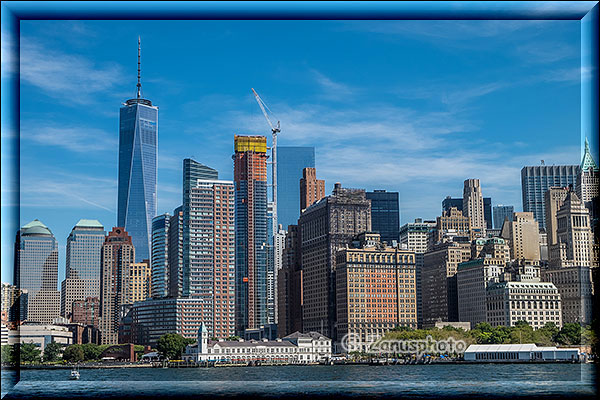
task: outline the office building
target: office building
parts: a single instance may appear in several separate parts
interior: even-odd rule
[[[118,196],[117,225],[128,232],[136,251],[137,262],[150,259],[151,241],[151,228],[152,218],[156,215],[157,197],[157,151],[158,129],[158,107],[152,105],[150,100],[142,98],[140,75],[140,46],[138,40],[138,71],[137,94],[136,98],[127,100],[120,109],[119,128]]]
[[[573,191],[569,191],[562,205],[558,211],[556,216],[557,224],[556,234],[557,242],[550,246],[550,258],[549,262],[551,266],[597,266],[593,247],[594,241],[590,224],[589,212],[582,202]]]
[[[493,218],[491,202],[491,197],[483,197],[483,211],[486,229],[493,229]],[[451,196],[447,196],[442,202],[442,211],[449,211],[453,207],[460,211],[465,215],[463,208],[463,198],[452,198]]]
[[[53,319],[60,315],[60,293],[57,289],[58,279],[58,247],[56,239],[48,227],[36,219],[23,226],[17,234],[15,246],[15,267],[14,276],[16,285],[19,289],[28,291],[27,312],[27,319],[32,322],[51,323]]]
[[[578,323],[584,325],[592,324],[593,314],[593,286],[592,275],[590,267],[584,266],[574,266],[570,267],[549,268],[541,270],[542,281],[554,283],[561,297],[562,313],[563,323]]]
[[[371,218],[372,230],[380,234],[382,242],[386,242],[390,245],[394,242],[399,240],[399,192],[387,192],[384,190],[376,190],[372,192],[366,192],[366,198],[371,200]]]
[[[431,232],[435,235],[431,243],[437,243],[447,239],[450,239],[456,237],[463,237],[469,239],[472,237],[471,230],[471,223],[469,217],[463,216],[462,212],[453,207],[447,211],[443,211],[441,216],[436,218],[436,227],[435,232]]]
[[[398,326],[417,328],[416,278],[415,273],[415,252],[403,250],[383,244],[378,233],[367,233],[359,234],[351,247],[338,251],[336,257],[336,291],[337,329],[338,341],[348,334],[360,338],[361,343],[368,343],[382,337],[388,332]]]
[[[172,216],[166,213],[153,217],[152,224],[151,280],[151,289],[152,297],[166,297],[169,292],[169,233],[170,223]]]
[[[493,229],[492,209],[492,205],[491,198],[489,197],[483,197],[484,218],[485,222],[486,230],[489,229]]]
[[[131,299],[129,276],[131,266],[135,261],[135,249],[132,243],[132,239],[122,227],[114,227],[106,238],[101,250],[101,291],[100,304],[101,314],[100,327],[102,338],[102,344],[118,344],[118,328],[121,320],[126,314],[126,307],[132,304]]]
[[[67,327],[49,323],[39,324],[32,324],[26,323],[19,326],[17,330],[9,330],[8,335],[8,345],[19,344],[32,343],[36,345],[37,349],[41,350],[42,356],[46,346],[50,343],[54,342],[64,346],[67,346],[73,343],[73,335]]]
[[[99,327],[100,307],[100,301],[98,297],[89,297],[83,300],[77,300],[73,302],[72,307],[72,315],[71,322],[75,324],[81,324],[86,326],[91,325],[97,328]]]
[[[538,281],[521,281],[517,282],[509,281],[503,281],[489,284],[487,291],[487,322],[493,326],[514,326],[519,321],[525,321],[535,329],[543,328],[547,323],[552,323],[561,328],[563,323],[562,319],[561,296],[554,284],[549,282],[542,282]]]
[[[471,247],[469,242],[447,241],[433,246],[424,256],[424,262],[421,277],[421,291],[423,300],[423,327],[433,326],[437,322],[449,322],[458,321],[458,304],[456,274],[460,263],[470,260]]]
[[[335,320],[336,316],[335,263],[337,251],[347,246],[355,235],[364,232],[371,231],[371,207],[364,190],[343,188],[340,183],[335,183],[333,193],[308,207],[302,214],[299,221],[299,231],[301,242],[301,257],[303,293],[302,324],[304,331],[315,331],[336,340]]]
[[[189,297],[201,299],[201,320],[207,327],[212,337],[224,338],[235,334],[235,252],[234,231],[235,227],[234,216],[234,186],[232,181],[198,179],[195,186],[191,188],[189,193],[190,199],[186,201],[190,208],[189,221],[185,224],[188,230],[189,249],[183,250],[187,257],[186,261],[189,266],[189,281],[186,285],[189,289]]]
[[[74,301],[86,299],[88,297],[100,297],[100,257],[101,249],[106,234],[103,226],[98,220],[81,219],[74,227],[67,239],[66,252],[66,272],[65,279],[61,284],[61,316],[67,318],[71,318],[72,305]]]
[[[148,260],[144,260],[143,262],[135,263],[130,264],[128,283],[129,281],[129,299],[128,304],[132,304],[135,302],[144,300],[151,297],[151,267]]]
[[[300,210],[303,211],[311,205],[325,197],[325,181],[316,178],[316,168],[305,168],[302,172],[302,177],[300,180]]]
[[[442,213],[445,211],[450,211],[451,208],[455,208],[459,211],[463,212],[463,198],[452,198],[451,196],[447,196],[442,202]]]
[[[553,245],[557,243],[557,213],[567,196],[569,189],[566,187],[551,187],[544,193],[544,202],[545,214],[547,241],[548,245]]]
[[[462,211],[464,216],[469,217],[471,228],[475,233],[476,231],[479,238],[485,235],[486,223],[484,216],[483,198],[479,179],[468,179],[464,181],[463,198],[463,206]]]
[[[242,336],[245,329],[253,329],[268,323],[267,302],[267,257],[268,249],[267,226],[267,168],[266,137],[260,136],[241,136],[235,135],[234,142],[235,219],[235,253],[236,331]]]
[[[514,212],[512,221],[506,221],[503,225],[501,236],[508,241],[510,248],[511,260],[517,260],[521,259],[526,260],[540,260],[540,234],[538,226],[538,222],[534,219],[532,212]]]
[[[526,166],[521,169],[521,176],[523,211],[533,213],[533,217],[538,223],[540,228],[546,229],[545,209],[544,200],[545,192],[551,187],[567,187],[576,183],[576,177],[580,170],[580,166],[576,165],[562,166],[549,166],[542,165],[538,166]]]
[[[424,254],[427,252],[430,245],[430,240],[436,228],[436,221],[424,221],[419,218],[412,223],[407,223],[400,228],[399,235],[399,243],[404,248],[415,253],[415,269],[416,283],[417,305],[417,318],[418,326],[422,327],[422,305],[421,282],[421,276],[424,259]]]
[[[600,183],[600,178],[599,169],[592,156],[589,148],[589,144],[586,137],[585,142],[585,147],[584,154],[576,180],[576,191],[579,198],[589,207],[588,203],[590,203],[600,195],[599,189]]]
[[[278,332],[280,336],[287,335],[297,331],[303,331],[302,327],[303,287],[302,283],[301,254],[301,244],[297,225],[289,225],[285,238],[284,249],[282,253],[282,268],[278,274]]]
[[[501,230],[505,219],[513,220],[514,206],[510,205],[497,205],[493,207],[493,228],[496,230]]]
[[[304,168],[315,168],[315,147],[300,147],[278,146],[277,151],[277,222],[285,228],[289,225],[297,223],[301,210],[299,202],[300,196],[300,188],[299,183],[303,176],[303,172]]]
[[[168,297],[178,297],[183,295],[184,281],[183,254],[184,256],[183,239],[183,206],[180,206],[175,209],[169,221],[168,242],[168,258],[169,276]]]
[[[10,322],[27,321],[28,297],[28,291],[24,289],[19,289],[17,286],[2,282],[2,320]]]

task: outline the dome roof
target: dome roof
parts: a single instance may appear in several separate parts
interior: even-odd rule
[[[42,222],[37,219],[28,223],[21,228],[21,235],[53,235],[49,228],[42,223]]]

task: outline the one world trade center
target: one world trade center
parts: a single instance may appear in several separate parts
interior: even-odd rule
[[[138,69],[137,94],[136,98],[127,100],[120,109],[119,128],[118,198],[117,225],[124,228],[132,238],[137,262],[150,259],[151,222],[156,213],[157,203],[157,147],[158,125],[158,107],[152,105],[150,100],[142,98],[140,75],[140,40],[138,37]]]

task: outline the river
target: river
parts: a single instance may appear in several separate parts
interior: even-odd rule
[[[73,399],[99,397],[107,398],[146,397],[194,398],[238,395],[251,396],[265,394],[271,397],[296,395],[300,394],[309,396],[341,394],[360,397],[369,396],[381,397],[398,396],[422,397],[505,396],[556,396],[591,397],[595,394],[594,379],[594,366],[590,364],[436,364],[432,365],[401,365],[379,366],[356,365],[314,366],[279,366],[164,369],[156,368],[80,369],[81,377],[78,381],[69,381],[70,369],[42,370],[29,369],[21,371],[21,379],[11,390],[8,384],[14,375],[11,371],[2,371],[2,391],[5,399],[62,398]]]

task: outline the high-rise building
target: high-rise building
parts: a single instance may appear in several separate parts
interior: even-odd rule
[[[183,292],[184,273],[183,262],[183,256],[184,252],[183,247],[183,206],[180,206],[175,209],[169,223],[168,242],[168,256],[169,276],[168,297],[177,297],[182,296]]]
[[[567,187],[576,183],[576,177],[580,170],[580,166],[575,165],[563,166],[549,166],[541,165],[539,166],[526,166],[522,168],[521,173],[522,194],[523,208],[523,212],[532,212],[534,218],[538,223],[540,228],[546,229],[544,200],[545,192],[551,187]]]
[[[142,98],[140,78],[140,48],[138,39],[138,73],[137,94],[136,98],[127,100],[120,109],[119,128],[118,198],[117,225],[128,232],[136,251],[137,260],[150,259],[152,218],[156,215],[157,195],[157,152],[158,130],[158,107],[152,105],[150,100]]]
[[[499,205],[493,207],[493,226],[496,231],[496,229],[501,230],[502,226],[506,218],[513,220],[514,206],[510,205],[503,205],[499,204]]]
[[[152,246],[151,269],[151,280],[152,278],[151,289],[152,297],[166,297],[169,292],[169,232],[171,216],[167,213],[154,217],[152,221]]]
[[[128,285],[129,283],[129,298],[127,304],[130,305],[138,301],[142,301],[151,297],[151,267],[148,259],[142,262],[136,263],[130,263]]]
[[[101,291],[100,304],[101,314],[100,327],[102,339],[102,344],[118,344],[118,327],[126,312],[125,306],[132,304],[130,300],[130,287],[129,276],[131,264],[135,263],[135,249],[132,243],[132,239],[122,227],[114,227],[106,238],[101,250]]]
[[[433,246],[424,256],[424,263],[421,278],[423,305],[423,327],[433,326],[437,322],[443,322],[458,321],[458,304],[456,274],[459,264],[470,259],[471,247],[469,242],[447,241]]]
[[[590,225],[589,211],[573,191],[569,191],[556,216],[557,223],[556,236],[556,243],[552,244],[549,248],[550,253],[549,262],[551,266],[596,266],[596,263],[593,245],[594,241]]]
[[[189,237],[189,249],[183,250],[188,257],[189,272],[188,283],[183,285],[189,287],[189,297],[202,300],[200,318],[205,325],[212,337],[225,338],[235,334],[235,253],[234,230],[235,226],[234,217],[234,184],[230,181],[197,179],[195,186],[190,189],[189,194],[190,198],[186,202],[190,208],[189,220],[186,225]]]
[[[23,226],[17,234],[15,246],[15,267],[14,274],[16,286],[20,289],[28,291],[28,299],[27,320],[34,322],[50,323],[60,315],[60,293],[57,289],[58,277],[58,247],[56,239],[48,227],[36,219]]]
[[[268,323],[267,302],[267,257],[268,249],[267,226],[267,166],[266,137],[260,136],[241,136],[235,135],[234,142],[235,219],[235,253],[236,331],[242,335],[246,329],[254,329]]]
[[[2,298],[1,302],[2,308],[2,322],[8,321],[12,322],[17,321],[27,321],[28,294],[27,290],[18,288],[17,286],[2,282]]]
[[[591,154],[588,142],[586,137],[584,155],[581,162],[580,171],[576,179],[576,192],[578,196],[590,213],[590,219],[591,229],[594,235],[594,247],[595,257],[600,251],[600,225],[599,221],[600,215],[598,210],[600,209],[600,171]]]
[[[83,300],[77,300],[73,302],[72,307],[72,317],[71,322],[75,324],[92,325],[97,328],[99,327],[100,305],[100,301],[98,297],[89,297]]]
[[[475,236],[480,237],[485,236],[486,223],[484,215],[484,203],[479,179],[468,179],[464,181],[463,198],[463,206],[462,211],[464,216],[468,217],[470,221],[471,229]]]
[[[491,198],[489,197],[483,197],[484,218],[485,222],[486,230],[491,229],[493,229],[492,209],[492,205]]]
[[[305,168],[302,172],[302,177],[300,180],[300,210],[302,211],[321,199],[325,196],[325,181],[316,178],[316,168]]]
[[[315,147],[300,147],[278,146],[277,151],[277,222],[285,228],[289,225],[296,224],[301,210],[299,200],[301,196],[300,193],[299,181],[303,178],[303,168],[315,168]]]
[[[556,187],[550,187],[545,193],[544,198],[545,218],[546,224],[547,244],[552,245],[557,243],[557,214],[565,199],[568,193],[568,188]]]
[[[302,332],[302,309],[303,305],[302,284],[302,271],[300,261],[301,253],[299,231],[297,225],[289,225],[285,238],[284,249],[282,255],[282,269],[279,271],[277,280],[278,290],[278,330],[279,336],[285,336],[297,331]]]
[[[191,262],[194,255],[191,243],[192,238],[191,233],[191,220],[192,216],[191,201],[191,190],[197,186],[198,179],[207,180],[218,180],[218,171],[194,160],[189,158],[183,160],[183,197],[182,210],[183,214],[182,225],[182,248],[183,252],[181,278],[181,295],[188,296],[191,294],[190,284],[191,274],[190,276]]]
[[[434,237],[432,243],[436,243],[442,241],[446,238],[461,237],[472,238],[470,220],[467,216],[463,216],[462,212],[453,207],[447,211],[443,211],[442,216],[436,218],[436,227]]]
[[[451,208],[455,208],[459,211],[463,212],[463,198],[452,198],[451,196],[447,196],[442,202],[442,214],[445,210],[447,213]]]
[[[511,260],[540,260],[540,234],[537,221],[535,220],[532,212],[514,212],[513,219],[505,222],[502,229],[501,237],[507,240],[510,247]]]
[[[366,192],[366,198],[371,200],[371,218],[372,230],[380,234],[382,242],[386,242],[391,246],[393,241],[399,241],[399,192],[387,192],[384,190],[375,190],[372,192]]]
[[[303,319],[302,323],[304,331],[315,331],[332,338],[336,339],[335,321],[336,315],[335,263],[337,251],[347,246],[355,235],[364,232],[371,231],[371,207],[364,190],[342,188],[341,183],[336,183],[332,195],[326,197],[307,208],[302,214],[299,221],[299,229],[301,241],[301,257],[303,293]]]
[[[541,270],[542,281],[553,283],[557,288],[561,298],[562,312],[563,323],[568,323],[591,324],[593,317],[593,281],[590,267],[584,266],[551,268]]]
[[[463,209],[463,198],[452,198],[451,196],[447,196],[442,202],[442,212],[444,211],[448,212],[452,207],[457,208],[457,210],[463,212],[463,215],[466,215]],[[491,202],[491,197],[483,197],[483,203],[484,217],[486,229],[492,229],[493,225],[493,218]],[[500,224],[503,222],[501,220]]]
[[[407,223],[400,228],[399,235],[399,242],[401,246],[406,246],[406,249],[415,253],[415,266],[417,305],[417,323],[420,328],[422,325],[422,305],[421,282],[421,276],[423,265],[424,255],[428,250],[432,236],[436,228],[436,221],[424,221],[419,218],[412,223]]]
[[[414,252],[384,245],[380,240],[379,234],[366,232],[358,236],[352,247],[338,251],[336,257],[336,286],[337,332],[339,341],[347,334],[358,336],[363,344],[384,336],[388,332],[398,326],[417,327],[415,264]]]
[[[100,258],[101,249],[106,234],[103,226],[99,221],[95,220],[81,219],[74,227],[67,239],[66,252],[66,272],[65,279],[61,284],[61,316],[68,318],[71,316],[72,305],[74,301],[83,300],[89,297],[100,298],[100,273],[101,269]]]

